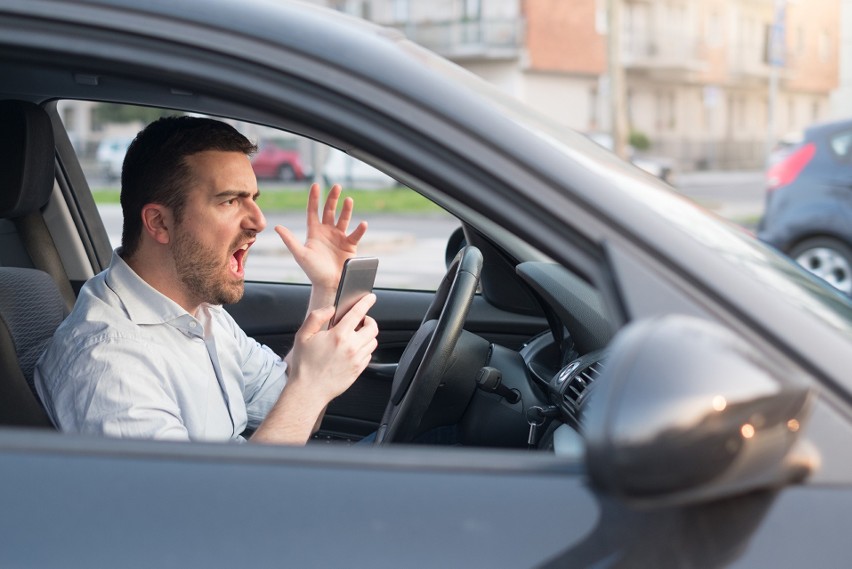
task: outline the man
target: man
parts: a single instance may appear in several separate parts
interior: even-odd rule
[[[348,197],[334,220],[341,187],[333,186],[319,217],[320,189],[312,185],[308,199],[307,240],[302,244],[288,229],[278,226],[276,231],[312,283],[308,313],[290,353],[283,359],[247,336],[220,305],[237,301],[243,296],[245,255],[267,223],[256,202],[259,193],[249,157],[256,148],[232,127],[216,120],[188,117],[170,117],[156,121],[140,132],[127,151],[122,174],[121,202],[124,218],[122,245],[114,254],[109,268],[86,282],[72,311],[41,358],[35,372],[36,387],[52,420],[61,430],[112,436],[189,440],[241,440],[245,429],[254,430],[251,441],[303,445],[318,426],[328,402],[348,388],[365,368],[376,345],[377,325],[366,313],[376,298],[368,294],[331,330],[327,325],[334,312],[332,305],[344,260],[354,255],[367,226],[364,221],[347,234],[354,204]]]

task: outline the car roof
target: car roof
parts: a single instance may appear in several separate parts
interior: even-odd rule
[[[810,138],[841,130],[845,130],[852,129],[852,118],[845,118],[843,119],[815,123],[807,127],[804,131],[804,138]]]

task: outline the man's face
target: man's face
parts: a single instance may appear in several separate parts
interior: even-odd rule
[[[198,303],[224,304],[237,302],[244,293],[244,269],[248,248],[254,243],[256,234],[264,229],[266,221],[255,201],[259,193],[255,176],[247,156],[238,152],[207,151],[190,156],[186,160],[193,173],[193,185],[189,188],[181,219],[175,226],[171,250],[176,271],[188,297]]]

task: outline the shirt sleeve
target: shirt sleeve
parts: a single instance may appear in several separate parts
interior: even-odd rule
[[[253,429],[260,424],[277,401],[287,381],[287,365],[283,358],[277,354],[270,348],[247,336],[231,316],[225,312],[227,323],[235,338],[240,354],[244,385],[243,393],[246,405],[247,422],[249,427]]]
[[[48,410],[58,428],[63,431],[119,437],[177,440],[190,440],[172,385],[159,370],[165,369],[163,358],[143,342],[119,338],[106,338],[83,347],[66,362],[46,360],[39,363],[39,371],[49,403]]]

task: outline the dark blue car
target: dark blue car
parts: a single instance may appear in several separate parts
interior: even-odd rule
[[[852,120],[843,120],[811,126],[799,135],[789,138],[776,149],[767,171],[767,192],[766,212],[760,223],[758,237],[786,253],[807,269],[847,294],[852,294]]]

